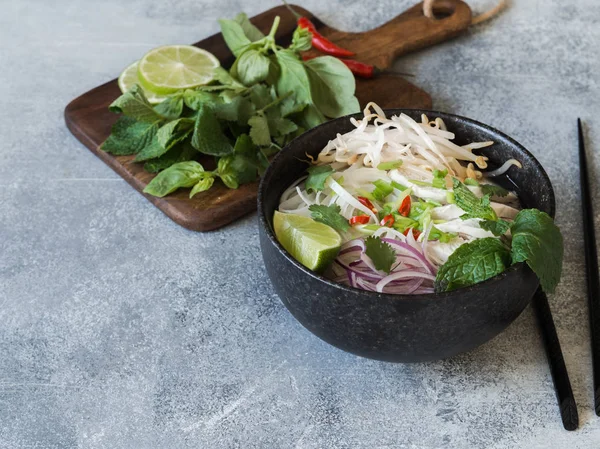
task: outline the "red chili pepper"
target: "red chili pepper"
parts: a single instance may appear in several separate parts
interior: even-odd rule
[[[380,225],[383,226],[392,227],[394,223],[395,220],[393,215],[392,214],[388,214],[390,215],[387,215],[381,220]]]
[[[418,230],[413,228],[408,228],[402,233],[406,236],[408,236],[408,233],[409,229],[412,229],[413,238],[418,239],[421,234],[421,231]]]
[[[357,61],[348,59],[337,58],[342,62],[350,69],[353,74],[359,77],[367,79],[373,78],[376,74],[380,72],[375,66]],[[302,57],[304,61],[313,59],[318,56],[312,55],[303,55]]]
[[[310,20],[305,17],[299,17],[297,22],[299,27],[308,30],[312,35],[312,45],[316,48],[324,53],[334,56],[345,57],[353,56],[354,52],[343,48],[335,44],[318,32],[314,24]]]
[[[369,223],[370,217],[366,215],[357,215],[359,216],[354,216],[349,219],[349,224],[353,226],[357,224],[365,224]]]
[[[377,213],[377,209],[375,207],[369,199],[365,197],[360,196],[356,198],[358,199],[358,201],[363,205],[368,208],[375,213]]]
[[[411,208],[411,199],[410,195],[407,195],[402,202],[398,210],[398,211],[402,216],[407,217],[409,216]]]

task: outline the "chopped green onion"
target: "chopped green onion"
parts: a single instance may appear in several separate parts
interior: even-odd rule
[[[397,160],[399,161],[384,162],[380,163],[377,167],[377,169],[387,171],[385,170],[390,170],[398,168],[402,165],[403,161],[401,160]]]

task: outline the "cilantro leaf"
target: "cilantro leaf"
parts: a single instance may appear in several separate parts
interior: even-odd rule
[[[159,128],[158,123],[139,122],[132,118],[122,115],[112,127],[111,134],[101,146],[102,151],[115,155],[127,155],[136,154],[141,151],[153,141]]]
[[[294,132],[298,130],[298,126],[291,120],[279,117],[272,118],[268,116],[268,124],[271,135],[278,137],[284,136]]]
[[[255,112],[255,108],[251,101],[248,98],[240,96],[236,96],[229,101],[225,100],[215,103],[213,107],[215,114],[218,119],[237,123],[238,125],[246,127],[250,118]]]
[[[233,152],[233,148],[229,140],[222,131],[218,120],[210,107],[206,105],[201,105],[196,120],[191,142],[193,147],[202,153],[210,155],[219,156],[230,154]]]
[[[480,199],[467,187],[454,177],[453,182],[453,188],[455,204],[464,211],[465,211],[469,218],[479,218],[491,220],[497,220],[497,215],[491,207],[490,205],[489,196],[487,195]]]
[[[382,241],[381,238],[370,236],[365,241],[366,250],[365,253],[373,262],[376,269],[383,271],[389,274],[393,265],[396,260],[396,254],[392,247],[387,243]]]
[[[325,224],[340,232],[346,232],[350,227],[349,222],[340,213],[341,209],[339,205],[335,204],[329,206],[312,204],[309,208],[311,215],[314,220]]]
[[[144,164],[144,170],[150,173],[156,173],[167,168],[176,163],[186,161],[192,160],[197,153],[195,149],[191,145],[188,139],[181,144],[173,147],[168,152],[157,158],[150,160]]]
[[[231,52],[237,57],[252,43],[246,35],[242,26],[236,20],[220,19],[219,22],[221,29],[222,36]]]
[[[144,189],[143,192],[158,197],[163,197],[182,187],[191,187],[207,176],[212,176],[211,172],[205,172],[203,166],[199,163],[195,161],[187,161],[175,164],[156,175]]]
[[[498,239],[490,237],[475,240],[460,246],[439,269],[435,281],[435,292],[441,292],[448,291],[482,282],[504,271],[511,263],[510,251]]]
[[[177,93],[167,98],[160,103],[154,107],[155,111],[165,118],[169,120],[173,120],[179,118],[183,112],[184,98],[184,93]]]
[[[257,41],[265,37],[265,36],[256,26],[252,24],[248,18],[247,14],[242,12],[237,15],[233,20],[238,23],[241,27],[243,31],[245,36],[252,42]]]
[[[561,232],[549,215],[536,209],[524,209],[517,214],[511,228],[512,237],[512,253],[513,263],[520,262],[526,262],[539,278],[542,287],[545,292],[553,292],[560,279],[562,269],[563,251],[563,238]]]
[[[386,171],[398,168],[403,165],[403,161],[401,160],[396,160],[398,161],[383,162],[379,164],[378,163],[377,169]]]
[[[496,221],[490,220],[485,220],[479,223],[480,227],[485,230],[492,232],[496,236],[501,236],[505,234],[510,228],[511,224],[507,221],[501,219]]]
[[[136,84],[125,93],[115,100],[109,107],[110,112],[121,113],[126,116],[130,117],[140,122],[153,123],[163,120],[163,118],[153,107],[146,98],[140,86]]]
[[[500,197],[504,197],[508,195],[509,191],[499,186],[488,184],[482,184],[481,187],[483,194],[486,195]]]
[[[267,146],[271,144],[271,138],[267,118],[261,113],[253,116],[249,119],[248,124],[250,127],[250,136],[255,144],[259,146]]]
[[[380,201],[384,201],[386,197],[392,193],[394,189],[392,185],[382,180],[377,180],[373,182],[375,189],[371,193],[372,197],[376,200]]]
[[[309,175],[305,182],[305,185],[307,192],[316,191],[322,191],[325,187],[325,183],[328,177],[334,172],[333,168],[329,165],[322,165],[320,166],[312,166],[307,169]]]

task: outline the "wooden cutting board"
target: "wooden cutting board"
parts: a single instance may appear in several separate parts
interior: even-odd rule
[[[234,191],[217,182],[209,191],[197,194],[193,199],[189,199],[189,189],[180,190],[164,198],[158,198],[141,193],[154,175],[143,171],[143,164],[133,162],[134,156],[113,156],[100,150],[100,146],[109,135],[117,116],[108,111],[108,107],[121,93],[115,79],[92,90],[75,99],[65,108],[65,120],[70,131],[87,147],[169,217],[182,226],[194,231],[207,231],[219,228],[254,210],[256,206],[258,182],[244,185]],[[355,52],[357,60],[375,65],[381,69],[388,69],[398,56],[450,39],[467,29],[471,22],[471,9],[461,0],[446,0],[435,6],[440,17],[436,20],[426,18],[422,12],[422,3],[418,4],[378,28],[363,33],[349,33],[336,30],[325,25],[301,7],[293,6],[296,11],[313,21],[320,32],[335,42]],[[399,76],[389,73],[384,73],[371,80],[357,79],[357,95],[362,107],[371,100],[385,108],[431,108],[431,97],[425,92]],[[277,35],[277,42],[288,43],[296,26],[296,18],[283,6],[278,6],[250,19],[258,28],[267,34],[275,16],[280,15],[281,21]],[[234,60],[220,33],[194,44],[213,53],[221,62],[224,67],[229,67]]]

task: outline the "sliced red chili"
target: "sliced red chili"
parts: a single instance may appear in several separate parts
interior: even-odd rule
[[[407,217],[409,216],[411,208],[411,199],[410,195],[407,195],[402,202],[398,210],[398,211],[402,216]]]
[[[377,209],[375,207],[369,199],[365,197],[360,196],[356,198],[358,199],[358,201],[363,205],[368,208],[375,213],[377,213]]]
[[[368,79],[372,78],[381,71],[375,67],[375,66],[357,61],[348,59],[337,58],[342,62],[350,69],[353,74],[359,77]],[[314,55],[303,55],[302,57],[305,61],[313,59],[319,56]]]
[[[391,214],[385,216],[384,217],[381,221],[380,224],[382,226],[392,227],[393,225],[395,220],[393,215]]]
[[[408,233],[410,229],[412,229],[413,238],[418,239],[422,232],[414,228],[409,228],[402,233],[406,236],[408,236]]]
[[[299,17],[297,22],[299,27],[308,30],[312,35],[312,43],[315,48],[329,55],[340,57],[346,57],[353,56],[354,52],[343,48],[335,44],[318,32],[314,24],[310,20],[305,17]]]
[[[359,216],[354,216],[349,219],[349,224],[353,226],[357,224],[365,224],[369,223],[370,217],[366,215],[357,215]]]

